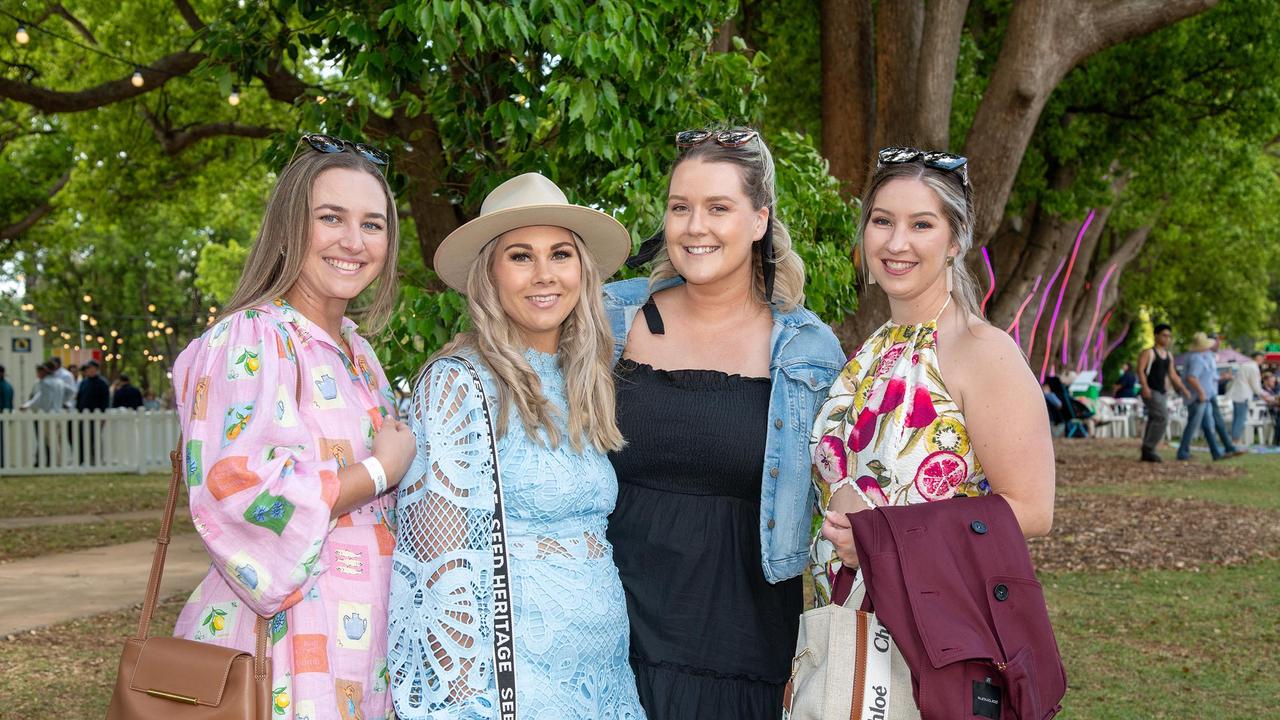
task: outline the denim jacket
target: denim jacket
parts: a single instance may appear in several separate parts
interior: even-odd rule
[[[773,584],[800,574],[807,566],[814,498],[808,442],[815,415],[846,360],[833,331],[815,315],[802,307],[785,313],[774,306],[770,370],[771,388],[761,502],[760,539],[764,577]],[[604,288],[604,309],[614,336],[614,362],[621,356],[636,313],[651,295],[647,277],[609,283]],[[683,282],[675,278],[656,283],[653,293]]]

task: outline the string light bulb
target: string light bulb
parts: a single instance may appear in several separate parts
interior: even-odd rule
[[[234,85],[229,96],[228,95],[227,101],[232,107],[240,105],[239,85]]]
[[[134,87],[141,88],[145,84],[145,80],[140,70],[139,69],[135,69],[130,81]]]
[[[25,45],[29,43],[30,37],[25,27],[26,26],[19,25],[15,35],[15,39],[19,45]]]
[[[83,297],[83,301],[86,303],[91,303],[92,301],[92,296],[86,293]]]
[[[154,313],[156,310],[156,306],[153,304],[149,304],[147,307],[148,312]]]

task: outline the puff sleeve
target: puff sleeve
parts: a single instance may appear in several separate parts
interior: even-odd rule
[[[260,615],[270,616],[297,603],[325,570],[320,551],[332,525],[330,515],[339,490],[336,459],[321,460],[297,401],[298,363],[293,341],[284,324],[255,310],[248,310],[220,322],[184,350],[174,367],[175,383],[181,382],[177,408],[185,442],[183,450],[192,518],[219,573],[242,601]]]

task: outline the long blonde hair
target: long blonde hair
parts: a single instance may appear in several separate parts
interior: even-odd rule
[[[513,405],[519,413],[527,435],[536,442],[542,442],[537,430],[542,429],[551,448],[562,442],[555,422],[560,412],[543,394],[539,377],[522,354],[526,343],[502,308],[492,270],[499,238],[485,244],[470,268],[467,281],[468,310],[474,330],[460,333],[427,362],[467,350],[477,353],[497,381],[499,395],[498,436],[504,435]],[[601,452],[621,449],[624,443],[616,421],[615,394],[611,369],[613,348],[612,337],[603,309],[600,274],[585,244],[574,234],[581,267],[581,291],[577,304],[563,323],[558,352],[566,386],[569,445],[579,453],[588,442]]]
[[[738,167],[743,191],[751,201],[754,210],[768,208],[775,267],[773,302],[784,311],[790,311],[801,305],[804,299],[805,271],[803,261],[793,249],[789,231],[777,215],[776,172],[772,156],[762,137],[758,134],[744,146],[733,148],[724,147],[710,139],[683,151],[672,165],[668,182],[678,166],[685,161],[696,159],[709,163],[728,163]],[[760,242],[752,244],[752,264],[751,289],[753,297],[765,306],[770,304],[766,298]],[[650,287],[663,280],[680,276],[670,260],[665,243],[654,257],[650,278]],[[730,130],[745,130],[749,128],[730,128]]]
[[[354,309],[350,313],[360,317],[362,334],[375,335],[384,327],[395,304],[397,292],[398,218],[393,195],[385,179],[374,164],[354,152],[328,153],[306,150],[290,162],[281,173],[268,200],[261,228],[251,248],[235,292],[224,306],[223,318],[284,296],[299,279],[310,243],[311,200],[314,183],[321,173],[336,168],[363,171],[376,178],[386,197],[387,236],[388,248],[384,266],[375,281],[377,288],[372,301],[365,307]]]

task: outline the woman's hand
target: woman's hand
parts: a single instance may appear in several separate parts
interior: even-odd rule
[[[851,525],[846,515],[838,512],[827,511],[824,516],[824,521],[821,528],[821,535],[835,546],[837,555],[844,565],[850,569],[857,568],[859,563],[855,547]]]
[[[388,419],[374,435],[372,453],[382,465],[387,478],[388,487],[396,487],[411,464],[416,452],[415,437],[405,422]]]

